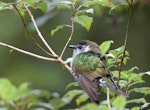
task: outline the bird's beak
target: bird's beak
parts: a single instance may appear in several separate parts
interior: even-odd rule
[[[76,47],[76,45],[69,45],[69,48],[75,49]]]

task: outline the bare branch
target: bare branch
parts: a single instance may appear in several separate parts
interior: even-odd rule
[[[41,46],[34,38],[35,37],[31,37],[31,38],[37,46],[38,47],[45,53],[50,56],[53,57],[57,57],[52,54],[48,52],[43,48]]]
[[[44,44],[49,50],[53,55],[53,56],[57,57],[57,55],[48,44],[44,38],[39,30],[37,25],[34,19],[34,17],[31,12],[25,4],[24,5],[24,6],[28,13],[31,18],[32,21],[36,30],[38,34],[38,35]]]
[[[13,6],[21,19],[22,22],[24,27],[27,32],[28,36],[31,37],[31,38],[33,41],[37,46],[38,47],[45,53],[48,55],[53,57],[53,55],[48,52],[43,48],[41,46],[34,38],[31,34],[27,28],[24,18],[23,18],[18,9],[16,6],[16,4],[13,4]]]
[[[74,13],[75,9],[73,5],[72,19],[71,28],[71,33],[68,40],[65,45],[60,55],[60,57],[61,59],[67,47],[73,36],[74,32],[74,25],[75,21],[74,20]]]
[[[50,61],[58,61],[56,59],[52,58],[50,58],[39,55],[26,51],[18,48],[5,43],[0,42],[0,45],[11,49],[15,50],[19,52],[30,56],[35,57],[39,59]]]
[[[49,61],[57,61],[58,62],[64,67],[72,74],[71,68],[66,64],[65,63],[61,58],[69,42],[70,41],[72,36],[73,36],[74,30],[74,20],[72,20],[72,25],[73,23],[72,27],[72,31],[70,36],[70,40],[69,39],[65,46],[62,52],[61,57],[58,56],[51,48],[47,43],[39,30],[33,16],[31,12],[25,4],[24,6],[25,8],[29,14],[29,16],[30,16],[36,30],[38,34],[38,35],[45,45],[49,50],[52,54],[53,57],[56,57],[54,58],[50,58],[47,60],[52,59]]]
[[[120,64],[118,70],[119,70],[118,77],[117,84],[119,87],[119,84],[121,73],[123,62],[124,59],[127,46],[128,33],[129,29],[130,22],[132,13],[133,0],[131,0],[131,4],[128,0],[125,1],[128,3],[129,7],[129,12],[127,24],[126,29],[126,31],[124,43],[123,56],[122,56]]]

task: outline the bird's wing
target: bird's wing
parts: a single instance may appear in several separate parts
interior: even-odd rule
[[[81,74],[78,74],[78,75],[77,79],[82,89],[86,90],[85,91],[88,95],[91,101],[97,103],[98,105],[98,96],[100,93],[101,87],[99,85],[99,80],[97,79],[93,79],[95,80],[91,81],[85,77]]]
[[[100,56],[101,58],[100,54],[92,51],[87,51],[89,52],[85,52],[78,55],[74,58],[73,63],[73,71],[75,71],[77,73],[81,74],[91,81],[95,79],[95,78],[99,78],[107,75],[107,72],[104,64],[102,60],[101,62]]]

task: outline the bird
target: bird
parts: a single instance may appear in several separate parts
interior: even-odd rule
[[[74,45],[69,45],[69,47],[73,49],[73,53],[71,62],[70,63],[70,67],[73,73],[73,75],[75,79],[79,84],[81,87],[87,94],[88,95],[91,102],[98,104],[99,102],[98,98],[100,94],[103,87],[107,87],[115,93],[115,94],[120,95],[126,96],[126,94],[122,91],[119,88],[115,81],[114,81],[112,73],[108,70],[108,68],[107,59],[105,55],[103,55],[100,49],[98,44],[92,41],[86,40],[81,40],[78,44]]]

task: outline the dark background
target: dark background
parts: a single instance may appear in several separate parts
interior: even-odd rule
[[[51,92],[59,92],[60,94],[64,94],[66,85],[74,80],[70,73],[66,70],[59,64],[55,62],[42,61],[42,60],[31,57],[14,51],[10,53],[10,49],[5,48],[0,46],[0,77],[3,78],[3,77],[8,78],[16,85],[18,85],[23,82],[30,82],[32,88],[36,88],[49,90]],[[103,9],[100,14],[98,10],[95,14],[91,28],[88,33],[84,28],[77,24],[75,26],[75,33],[70,44],[75,44],[82,39],[86,39],[91,40],[99,44],[107,40],[113,40],[114,44],[111,46],[111,50],[117,48],[123,45],[124,41],[125,34],[128,14],[128,8],[124,8],[120,11],[114,11],[112,15],[109,14],[109,8],[103,7],[95,7],[99,10]],[[150,49],[149,45],[150,41],[150,5],[148,2],[144,3],[142,2],[138,2],[133,6],[133,10],[129,32],[129,36],[127,44],[127,49],[130,54],[130,59],[127,64],[128,65],[123,66],[124,70],[129,69],[135,66],[139,66],[139,72],[149,71],[150,60],[149,59],[150,53]],[[38,49],[29,36],[28,36],[20,18],[14,11],[10,10],[0,11],[0,41],[1,41],[26,50],[43,55],[43,53]],[[39,28],[45,38],[51,47],[59,54],[63,48],[69,36],[71,31],[68,27],[58,31],[52,38],[49,32],[57,26],[61,24],[71,23],[71,18],[70,11],[66,10],[67,9],[63,9],[56,12],[58,13],[43,24]],[[64,60],[72,55],[72,50],[67,48],[63,57]],[[36,18],[43,16],[43,13],[39,10],[31,10]],[[150,85],[149,81],[149,77],[144,77],[147,83],[143,86],[148,86]],[[25,19],[28,25],[30,22],[30,18],[26,14]],[[32,35],[38,40],[39,40],[35,31],[32,31]],[[52,13],[48,13],[49,16],[52,16]]]

